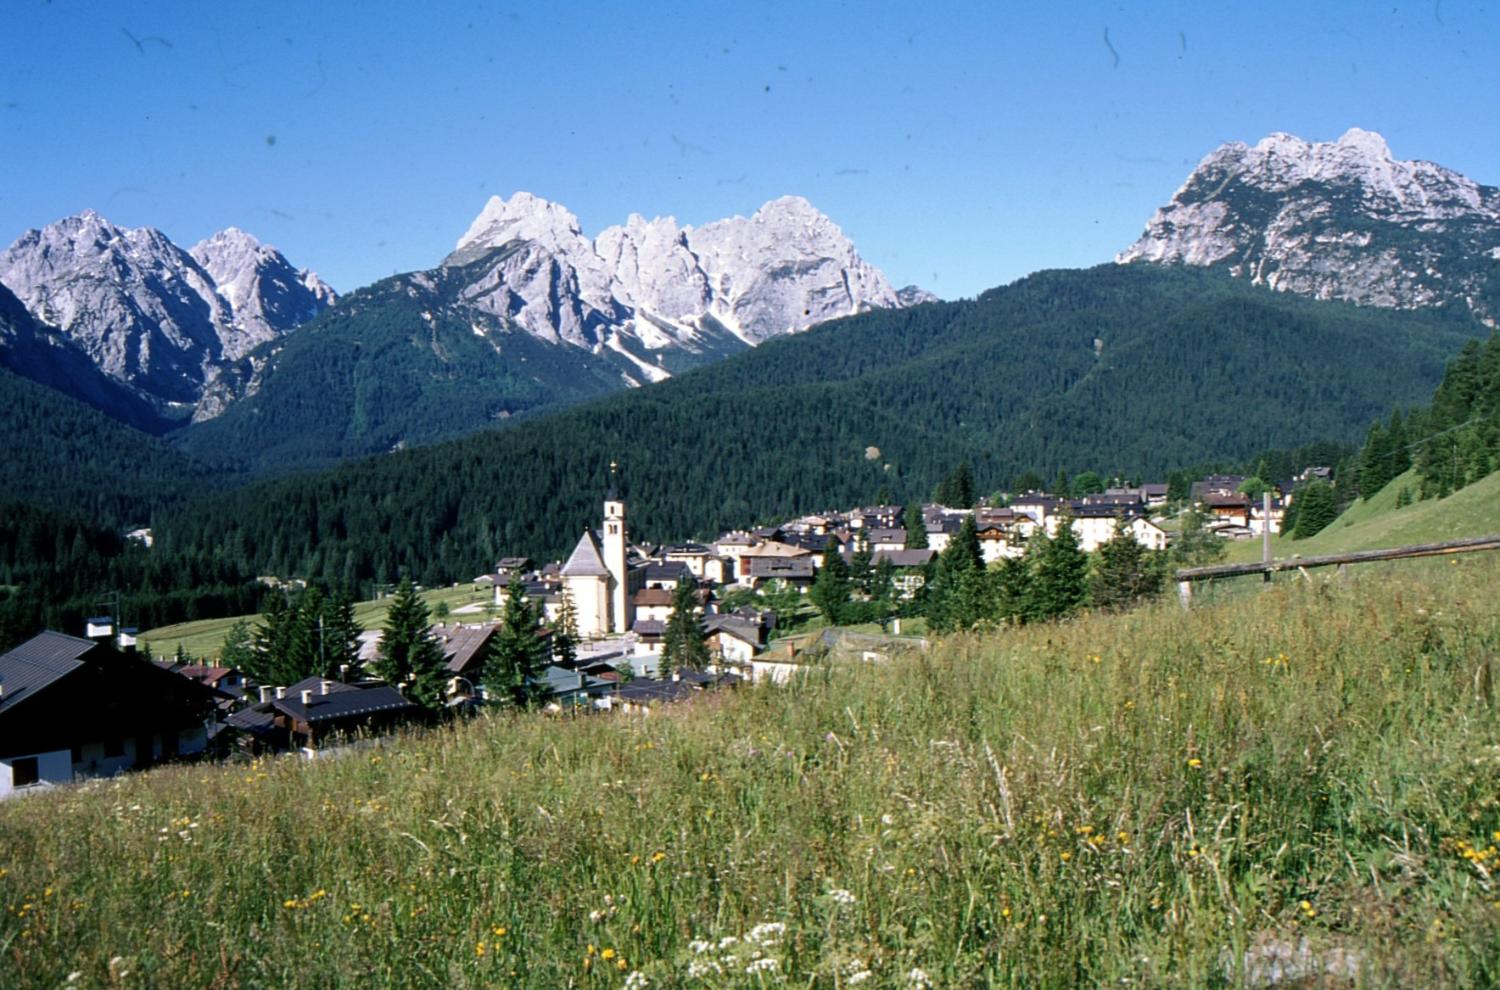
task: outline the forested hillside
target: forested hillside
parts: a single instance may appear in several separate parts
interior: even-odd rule
[[[175,438],[181,449],[236,473],[268,474],[329,465],[351,458],[470,434],[521,414],[563,406],[626,388],[620,368],[630,360],[541,339],[459,302],[459,291],[469,273],[463,266],[388,278],[353,294],[298,331],[261,348],[250,360],[259,364],[256,393],[235,401],[217,418],[194,424]],[[674,372],[687,366],[690,355],[680,355],[665,366]],[[721,355],[697,355],[698,361]]]
[[[91,407],[0,367],[0,436],[4,437],[0,469],[0,498],[62,508],[92,520],[95,525],[124,528],[149,524],[153,513],[220,484],[205,467],[163,442],[131,428]]]
[[[1176,465],[1247,457],[1265,448],[1295,446],[1314,438],[1352,440],[1376,414],[1430,395],[1448,356],[1483,329],[1466,315],[1396,313],[1278,295],[1210,272],[1105,266],[1091,270],[1043,272],[970,301],[872,313],[816,328],[647,389],[633,391],[459,441],[359,462],[328,472],[267,482],[199,502],[158,530],[163,546],[182,553],[217,552],[255,572],[294,574],[341,584],[393,580],[403,572],[430,582],[483,571],[504,551],[556,557],[596,518],[611,459],[619,462],[637,539],[676,539],[784,514],[884,497],[903,500],[924,494],[961,459],[973,463],[981,491],[1007,485],[1020,471],[1093,470],[1141,477],[1160,476]]]

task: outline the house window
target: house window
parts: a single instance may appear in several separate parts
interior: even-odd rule
[[[111,736],[106,739],[103,745],[104,755],[105,758],[116,758],[123,757],[125,753],[124,741],[123,737],[115,736]]]
[[[12,786],[18,788],[37,783],[39,779],[39,765],[37,756],[16,759],[11,763],[12,771]]]

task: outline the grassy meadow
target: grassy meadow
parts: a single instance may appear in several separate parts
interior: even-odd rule
[[[1309,556],[1451,540],[1500,532],[1500,473],[1492,474],[1444,498],[1419,501],[1397,508],[1399,490],[1406,487],[1414,499],[1421,483],[1413,469],[1391,481],[1371,498],[1358,500],[1323,531],[1302,541],[1272,535],[1271,548],[1272,557]],[[1261,539],[1229,542],[1227,562],[1248,562],[1262,559]]]
[[[1493,686],[1500,646],[1500,561],[1479,555],[1331,582],[1280,584],[1186,613],[1168,602],[1132,613],[946,640],[918,659],[824,671],[789,689],[749,688],[646,717],[495,716],[308,763],[294,758],[164,769],[0,804],[0,934],[6,987],[871,987],[1268,986],[1276,969],[1293,986],[1464,987],[1500,985],[1500,853],[1500,732]]]
[[[160,627],[140,634],[139,641],[150,648],[157,657],[170,657],[180,647],[195,658],[210,660],[216,658],[232,626],[241,619],[249,620],[253,627],[259,618],[258,613],[253,615],[199,620]],[[443,602],[452,610],[476,604],[485,605],[493,603],[493,588],[479,587],[467,581],[451,587],[426,590],[420,595],[431,611]],[[355,620],[366,630],[383,628],[391,599],[389,595],[382,598],[355,603]],[[475,621],[488,617],[482,613],[451,615],[447,621]]]

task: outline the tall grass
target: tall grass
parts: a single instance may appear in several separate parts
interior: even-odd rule
[[[1355,974],[1360,986],[1500,985],[1500,896],[1490,878],[1500,820],[1500,738],[1490,678],[1500,637],[1497,562],[1467,558],[1335,585],[1285,585],[1185,614],[1172,606],[945,642],[921,659],[827,671],[792,688],[744,690],[645,718],[494,717],[309,764],[292,759],[164,770],[0,805],[0,942],[5,986],[95,986],[232,987],[1003,986],[1007,987],[1263,985],[1269,957]]]

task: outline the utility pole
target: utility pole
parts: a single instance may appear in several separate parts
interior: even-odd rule
[[[1263,553],[1262,557],[1263,563],[1268,563],[1271,558],[1270,549],[1271,493],[1268,487],[1262,492],[1263,504]],[[1268,583],[1271,581],[1271,571],[1265,570],[1263,580]]]

